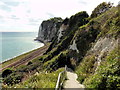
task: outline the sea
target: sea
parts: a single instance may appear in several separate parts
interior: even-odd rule
[[[45,45],[44,44],[37,41],[34,41],[34,40],[37,36],[38,33],[36,32],[0,32],[0,63],[1,63],[15,57],[25,53],[27,52],[41,47]]]

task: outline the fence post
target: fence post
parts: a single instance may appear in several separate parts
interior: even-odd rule
[[[60,71],[58,78],[55,90],[58,90],[59,86],[60,76],[61,78],[61,73]]]
[[[67,65],[65,65],[65,71],[67,71]]]

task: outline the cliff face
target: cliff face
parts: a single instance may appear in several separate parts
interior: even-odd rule
[[[39,31],[37,39],[38,40],[44,43],[49,42],[53,41],[52,40],[55,36],[61,24],[62,20],[61,18],[52,18],[50,19],[42,22],[42,23],[39,28]]]

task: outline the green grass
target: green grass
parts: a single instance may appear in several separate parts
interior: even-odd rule
[[[46,67],[48,67],[54,63],[55,63],[59,56],[58,54],[57,56],[56,56],[50,60],[46,62],[45,62],[43,66]]]
[[[120,70],[120,59],[119,61],[120,56],[119,53],[120,55],[120,50],[119,48],[115,48],[114,50],[110,52],[107,56],[104,57],[102,61],[96,72],[94,72],[95,56],[93,55],[86,56],[81,62],[79,66],[77,67],[76,72],[78,76],[78,80],[79,82],[84,84],[86,87],[87,88],[93,88],[100,89],[102,90],[103,88],[107,90],[109,89],[113,90],[111,89],[118,90],[116,89],[120,88],[120,74],[119,76]]]
[[[43,67],[47,70],[48,69],[52,70],[54,67],[58,68],[58,64],[62,61],[64,61],[64,58],[67,56],[68,50],[64,50],[66,51],[63,51],[59,54],[55,56],[51,59],[47,61],[43,64]],[[63,62],[63,64],[64,64],[64,63]],[[62,64],[61,63],[61,65],[62,65]]]
[[[93,67],[94,67],[95,60],[95,56],[94,55],[90,55],[88,56],[87,56],[83,59],[78,67],[77,66],[76,72],[78,76],[78,80],[81,84],[83,82],[85,78],[89,77],[92,73],[90,73],[94,71]]]
[[[119,58],[120,58],[119,52],[120,54],[120,50],[119,48],[115,48],[109,55],[105,57],[104,61],[102,61],[100,67],[99,65],[97,72],[96,70],[96,74],[92,75],[91,76],[86,78],[84,82],[85,86],[88,88],[97,88],[101,89],[99,88],[103,89],[102,88],[106,89],[110,89],[113,90],[111,89],[118,90],[116,89],[120,88],[120,74],[119,76],[120,70],[120,62]]]
[[[11,86],[13,89],[13,87],[20,88],[55,88],[58,76],[58,74],[62,71],[64,71],[64,68],[62,68],[58,69],[58,70],[51,73],[38,73],[38,75],[34,75],[30,77],[30,78],[23,82],[22,83]],[[5,88],[6,86],[6,88],[9,87],[4,85],[3,87]]]

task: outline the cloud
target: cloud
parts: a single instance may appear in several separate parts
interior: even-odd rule
[[[0,8],[1,9],[2,9],[9,12],[10,10],[11,12],[11,8],[10,7],[5,5],[1,5]]]
[[[39,26],[42,21],[45,20],[46,20],[52,17],[62,17],[63,19],[72,15],[73,15],[78,12],[83,11],[87,11],[89,14],[90,15],[92,11],[93,11],[96,6],[104,1],[110,2],[109,1],[116,3],[114,4],[116,5],[118,4],[118,0],[0,0],[0,31],[26,31],[24,30],[36,31],[34,30],[38,31]]]
[[[17,17],[18,16],[12,15],[11,14],[11,19],[17,20],[21,19]]]
[[[55,17],[52,13],[46,13],[49,17],[50,18]]]
[[[11,8],[3,2],[1,0],[0,3],[0,9],[10,12],[8,11],[11,11]]]
[[[2,0],[0,1],[9,6],[17,6],[22,2],[20,2],[17,0]]]
[[[9,1],[11,2],[6,2],[4,1],[5,4],[11,6],[17,6],[21,3],[17,2],[13,2]]]
[[[87,2],[83,1],[79,0],[81,1],[78,1],[78,3],[86,5],[87,4],[89,4]]]
[[[10,12],[11,11],[11,7],[14,7],[19,5],[21,3],[13,0],[1,0],[0,3],[0,9]]]
[[[38,19],[30,18],[29,17],[29,21],[28,25],[39,26],[40,22],[40,21],[44,21],[42,19],[36,18]]]

